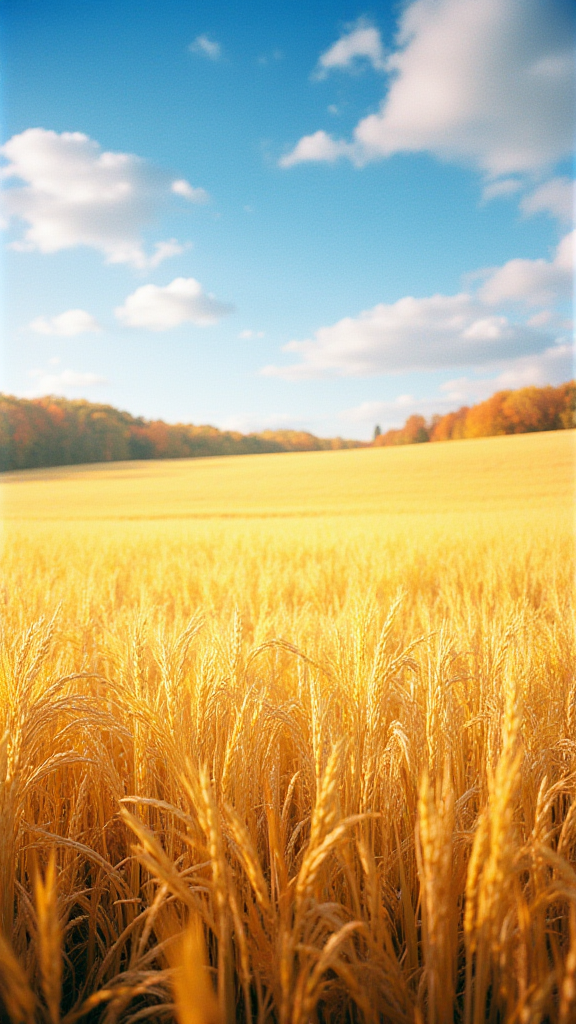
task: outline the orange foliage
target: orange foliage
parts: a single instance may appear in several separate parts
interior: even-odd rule
[[[550,386],[538,387],[534,386],[497,392],[485,401],[442,416],[433,416],[428,425],[422,416],[412,415],[401,429],[394,429],[375,437],[374,446],[382,446],[417,443],[425,441],[439,441],[571,428],[576,426],[576,381],[570,381],[556,387]]]
[[[221,431],[214,427],[185,424],[168,424],[160,420],[152,421],[134,417],[110,406],[90,403],[83,400],[71,401],[51,396],[32,400],[18,399],[12,396],[0,395],[0,470],[11,470],[71,464],[154,458],[177,458],[244,454],[265,452],[300,451],[362,446],[362,442],[337,439],[320,439],[304,431],[267,431],[262,434],[243,435],[237,432]]]
[[[364,446],[363,442],[332,438],[319,438],[305,431],[281,430],[244,435],[203,425],[174,424],[137,418],[110,406],[94,404],[82,400],[72,401],[52,396],[30,400],[0,394],[0,470],[136,459],[193,457],[289,451],[329,450]],[[376,435],[374,446],[398,445],[505,434],[563,429],[576,426],[576,383],[571,381],[556,387],[529,387],[498,392],[485,401],[427,421],[419,414],[410,415],[403,428]]]

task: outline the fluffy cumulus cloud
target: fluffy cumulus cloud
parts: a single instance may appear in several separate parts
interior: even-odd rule
[[[189,50],[194,53],[198,53],[203,55],[214,61],[218,61],[222,55],[222,47],[218,41],[210,39],[206,34],[201,34],[189,45]]]
[[[215,324],[224,316],[233,311],[232,307],[217,300],[213,295],[205,293],[200,283],[192,278],[177,278],[165,287],[149,284],[138,288],[126,299],[124,305],[115,310],[116,317],[126,326],[143,328],[154,331],[163,331],[175,328],[186,322],[199,326],[205,326]]]
[[[139,268],[155,267],[163,259],[182,251],[176,240],[157,243],[152,257],[145,254],[141,233],[173,194],[193,202],[206,201],[206,192],[194,188],[182,179],[172,180],[169,175],[133,154],[103,151],[97,142],[78,132],[58,133],[40,128],[32,128],[12,137],[0,150],[7,163],[0,171],[0,175],[10,186],[5,188],[3,201],[6,217],[23,221],[26,226],[22,238],[13,244],[14,248],[51,253],[79,246],[87,246],[102,252],[109,263],[127,263]]]
[[[560,313],[562,302],[571,298],[576,234],[575,230],[561,240],[552,259],[514,259],[501,266],[472,275],[480,282],[475,294],[464,292],[450,296],[440,294],[422,298],[407,296],[391,304],[381,303],[355,317],[347,317],[332,325],[319,328],[310,339],[289,341],[283,351],[296,354],[300,361],[286,366],[266,366],[261,373],[293,380],[333,376],[362,376],[392,373],[439,370],[460,366],[480,367],[529,360],[521,365],[534,377],[536,366],[563,367],[570,376],[569,363],[572,351],[566,336],[571,326]]]
[[[457,160],[475,166],[491,179],[541,172],[571,152],[574,109],[573,90],[572,21],[569,0],[459,0],[412,0],[401,16],[395,50],[385,60],[390,85],[379,111],[359,121],[350,143],[332,140],[340,156],[347,156],[358,164],[402,152],[428,151],[443,159]],[[335,151],[325,141],[323,146],[307,146],[302,138],[294,151],[282,160],[284,168],[301,161],[333,159]]]
[[[93,315],[81,309],[72,309],[51,317],[41,316],[34,319],[29,325],[29,329],[37,334],[66,337],[72,337],[87,333],[94,333],[101,330],[99,323]]]
[[[302,162],[315,162],[320,161],[334,163],[342,156],[354,157],[354,147],[343,140],[335,140],[322,129],[313,134],[302,138],[291,152],[280,158],[279,165],[283,168],[288,168]]]
[[[405,297],[392,304],[379,304],[355,317],[347,317],[332,325],[318,329],[312,338],[288,343],[284,350],[298,355],[301,361],[288,367],[269,366],[263,369],[262,374],[294,380],[330,376],[361,376],[393,372],[422,371],[444,369],[454,366],[481,365],[542,350],[548,337],[538,328],[512,322],[505,316],[492,313],[478,300],[465,293],[452,296],[436,295],[424,298]]]
[[[379,30],[365,19],[361,18],[349,27],[335,43],[320,56],[314,78],[325,78],[329,72],[335,69],[349,72],[355,70],[367,61],[375,70],[382,71],[386,68],[383,48]]]
[[[189,182],[184,179],[177,179],[172,182],[171,191],[175,194],[181,196],[194,203],[206,203],[208,200],[208,194],[203,188],[191,186]]]
[[[480,291],[480,297],[486,304],[497,305],[517,303],[538,307],[551,305],[568,298],[572,295],[576,233],[573,231],[561,240],[553,260],[549,261],[542,258],[533,260],[516,258],[490,273]]]

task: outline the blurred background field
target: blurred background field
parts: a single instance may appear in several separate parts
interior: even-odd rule
[[[575,434],[574,430],[405,447],[73,467],[6,474],[3,478],[3,654],[0,708],[3,741],[0,863],[3,933],[26,976],[5,970],[0,997],[44,1020],[185,1020],[298,1024],[337,1022],[549,1021],[570,1024],[576,1014],[576,696],[573,611]],[[216,995],[211,1009],[171,984],[171,943],[189,920],[201,922]],[[51,981],[41,969],[48,955],[62,967]],[[45,876],[44,898],[34,878]],[[50,875],[51,850],[59,871]]]
[[[575,432],[571,431],[551,432],[459,441],[452,444],[418,445],[382,450],[377,448],[332,452],[313,452],[186,460],[150,461],[62,467],[6,473],[1,477],[4,521],[16,520],[159,519],[209,517],[346,515],[501,511],[571,507],[574,495]]]

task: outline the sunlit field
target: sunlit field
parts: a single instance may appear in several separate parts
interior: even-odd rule
[[[0,1018],[16,1022],[179,1021],[183,1024],[389,1024],[572,1024],[576,1019],[576,689],[573,616],[575,431],[556,432],[404,447],[71,467],[3,475],[2,673],[0,691]]]

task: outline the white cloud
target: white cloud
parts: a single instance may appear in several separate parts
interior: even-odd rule
[[[573,324],[563,313],[561,303],[570,297],[572,291],[576,234],[576,229],[561,240],[552,259],[513,259],[500,267],[483,270],[468,275],[469,289],[450,296],[440,294],[419,298],[406,296],[391,304],[381,303],[355,317],[346,317],[334,324],[318,328],[312,336],[303,340],[291,340],[282,351],[297,354],[300,360],[290,365],[269,365],[262,368],[260,374],[292,380],[433,371],[459,366],[480,367],[501,367],[514,361],[529,359],[530,374],[545,354],[550,366],[562,353],[573,352],[568,343]],[[511,306],[524,306],[524,310],[506,310]],[[536,309],[528,318],[527,311],[531,306]],[[478,282],[473,295],[473,281]]]
[[[288,168],[299,163],[324,161],[333,163],[343,156],[349,156],[353,159],[354,147],[342,140],[335,140],[322,129],[309,136],[304,136],[297,144],[293,151],[283,156],[279,161],[279,167]]]
[[[314,78],[325,78],[330,71],[335,69],[349,71],[356,70],[362,61],[367,61],[376,70],[381,71],[385,69],[384,53],[379,30],[361,17],[356,23],[349,26],[347,31],[324,53],[320,56]]]
[[[542,212],[546,212],[561,221],[569,223],[574,220],[575,206],[575,197],[574,182],[567,177],[556,177],[546,182],[529,195],[524,197],[520,205],[523,212],[528,215],[532,215]]]
[[[503,362],[500,371],[487,376],[462,376],[440,384],[437,392],[416,399],[411,394],[401,394],[392,400],[378,401],[366,401],[355,407],[344,410],[339,414],[340,420],[364,426],[366,435],[371,434],[374,423],[379,423],[384,430],[402,426],[409,415],[417,413],[429,418],[436,413],[441,415],[465,405],[470,405],[485,400],[499,390],[515,389],[532,385],[558,384],[570,378],[574,372],[574,349],[569,345],[556,344],[537,354],[517,357]]]
[[[496,391],[508,389],[512,390],[533,385],[560,384],[574,375],[574,348],[568,344],[558,344],[549,347],[542,352],[531,355],[522,356],[507,362],[501,372],[488,378],[471,378],[466,376],[440,384],[440,390],[452,410],[457,405],[470,404],[481,401],[489,397]]]
[[[304,421],[299,419],[290,413],[277,412],[270,415],[248,414],[241,414],[229,416],[220,422],[219,427],[224,430],[235,431],[243,433],[258,433],[265,430],[310,429],[310,424],[314,418]]]
[[[561,299],[567,299],[572,295],[574,259],[574,248],[576,232],[572,232],[561,241],[553,260],[537,259],[513,259],[491,273],[480,290],[480,296],[483,301],[492,305],[504,303],[517,302],[532,306],[547,306]]]
[[[450,400],[444,395],[436,393],[422,398],[416,398],[408,394],[399,395],[396,399],[385,401],[366,401],[357,406],[340,412],[339,419],[347,423],[356,425],[356,429],[351,428],[355,436],[361,434],[367,439],[372,437],[375,424],[379,425],[382,430],[397,429],[403,427],[408,417],[414,414],[419,414],[428,419],[435,414],[441,414],[451,411],[454,407],[454,402]]]
[[[517,192],[521,187],[521,180],[513,178],[506,178],[488,184],[483,188],[482,197],[483,201],[487,202],[493,199],[511,195]]]
[[[34,319],[29,325],[29,329],[36,333],[47,335],[53,335],[65,337],[71,337],[86,333],[99,332],[101,328],[94,316],[82,309],[72,309],[52,317],[40,316]]]
[[[548,310],[542,310],[529,318],[527,322],[530,326],[539,327],[543,327],[553,322],[554,318],[552,311],[547,309]]]
[[[155,244],[154,252],[147,260],[147,267],[151,269],[155,268],[166,259],[181,254],[189,246],[184,246],[178,243],[176,239],[170,239]]]
[[[206,34],[200,34],[189,46],[190,52],[200,53],[212,60],[216,61],[220,59],[222,55],[222,47],[217,41],[210,39]]]
[[[106,377],[90,372],[82,372],[66,369],[56,373],[47,372],[41,369],[31,370],[30,375],[34,380],[33,388],[21,397],[37,397],[50,394],[66,396],[71,393],[76,394],[80,391],[108,383]]]
[[[258,339],[262,338],[266,335],[264,331],[257,331],[250,329],[244,329],[238,334],[238,338],[243,340]]]
[[[171,191],[175,194],[181,196],[194,203],[201,204],[208,202],[209,198],[208,194],[203,188],[191,186],[189,182],[184,179],[178,179],[172,182]]]
[[[550,337],[536,328],[512,322],[502,315],[488,315],[485,307],[476,299],[465,293],[452,296],[436,295],[425,298],[404,297],[392,304],[379,304],[355,318],[347,317],[333,325],[319,328],[311,339],[288,342],[283,351],[298,353],[301,362],[288,366],[267,366],[261,372],[265,375],[295,380],[332,376],[359,376],[395,372],[413,372],[469,365],[484,365],[543,349]]]
[[[402,413],[404,418],[415,408],[418,403],[411,394],[403,394],[390,401],[365,401],[357,406],[344,410],[339,414],[339,418],[345,421],[353,423],[372,423],[379,419],[392,417],[398,422],[403,422]]]
[[[25,183],[5,188],[3,202],[8,217],[19,219],[27,224],[23,238],[12,245],[19,250],[51,253],[79,246],[87,246],[103,252],[108,263],[127,263],[139,268],[155,266],[166,256],[176,254],[175,241],[157,243],[155,255],[148,257],[143,249],[142,232],[173,193],[199,202],[198,192],[181,179],[173,182],[170,176],[133,154],[102,151],[98,143],[80,132],[57,133],[40,128],[32,128],[12,137],[0,150],[9,163],[0,172],[4,180],[15,179]]]
[[[199,282],[192,278],[177,278],[166,286],[162,287],[150,284],[140,287],[126,298],[124,305],[115,310],[115,316],[127,326],[159,331],[169,330],[187,322],[202,326],[214,324],[222,317],[232,311],[232,307],[219,301],[212,295],[204,292]]]
[[[573,95],[572,22],[568,0],[444,0],[413,0],[401,15],[396,49],[385,62],[392,80],[379,112],[359,121],[351,144],[336,140],[317,148],[315,157],[301,143],[280,163],[284,168],[304,160],[333,160],[335,152],[359,164],[401,152],[429,151],[439,157],[474,165],[490,178],[538,172],[571,153],[574,109]]]

